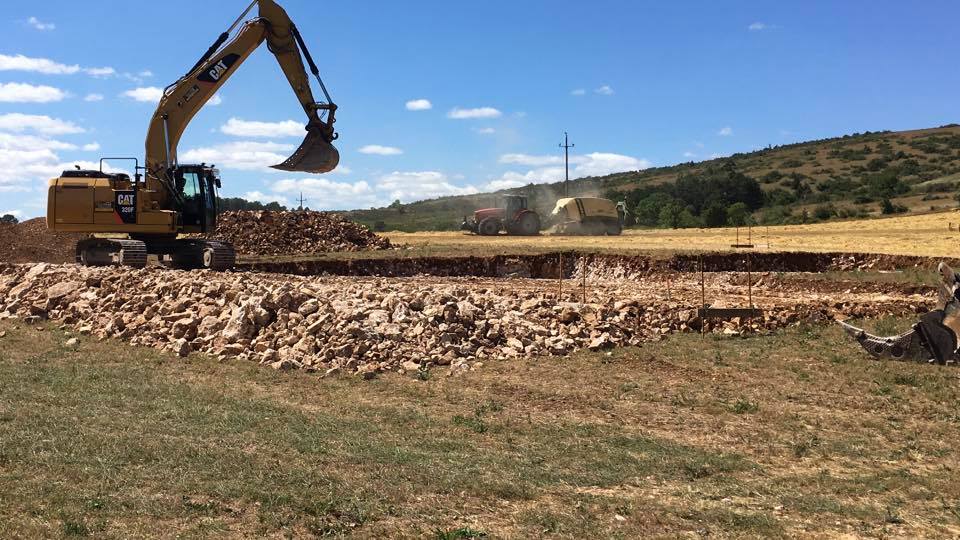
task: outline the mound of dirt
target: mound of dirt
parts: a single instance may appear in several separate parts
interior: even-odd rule
[[[232,211],[219,214],[217,232],[210,238],[231,242],[240,255],[269,255],[306,254],[339,251],[353,251],[387,249],[391,248],[390,241],[373,233],[366,227],[333,213],[310,211]]]
[[[75,246],[78,241],[88,236],[87,234],[54,232],[48,230],[44,218],[35,218],[16,224],[0,224],[0,262],[15,263],[47,262],[52,263],[60,263],[73,262],[75,258]]]

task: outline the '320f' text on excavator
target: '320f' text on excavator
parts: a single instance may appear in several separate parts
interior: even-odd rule
[[[227,243],[179,236],[183,234],[214,232],[217,218],[217,191],[221,184],[218,170],[211,165],[178,163],[177,144],[191,119],[262,42],[274,54],[307,116],[305,140],[291,157],[273,167],[281,170],[317,173],[329,172],[337,166],[340,155],[331,143],[337,138],[334,127],[336,109],[299,32],[284,10],[272,0],[255,0],[214,43],[187,74],[166,88],[149,125],[143,166],[134,158],[105,158],[100,160],[100,170],[67,171],[49,182],[47,224],[51,230],[106,235],[81,240],[77,246],[77,261],[86,265],[120,265],[144,267],[150,254],[176,267],[222,270],[234,267],[234,249]],[[134,175],[103,173],[104,159],[128,159],[134,162]],[[316,102],[300,54],[305,58],[323,93],[325,101]],[[255,5],[259,8],[259,16],[243,22]]]

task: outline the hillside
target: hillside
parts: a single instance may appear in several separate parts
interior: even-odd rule
[[[660,212],[666,206],[675,205],[676,212],[669,221],[675,226],[709,226],[718,216],[705,214],[714,201],[707,200],[693,209],[685,197],[677,193],[678,180],[685,179],[688,186],[705,185],[716,178],[727,177],[756,181],[763,195],[749,206],[754,220],[759,223],[801,223],[893,213],[920,213],[955,207],[954,193],[960,184],[960,125],[952,124],[936,128],[897,132],[872,132],[779,146],[707,161],[618,173],[602,177],[589,177],[571,181],[572,195],[602,195],[627,200],[629,209],[640,218],[651,209]],[[543,213],[549,212],[563,183],[527,186],[496,193],[448,197],[422,201],[391,208],[350,211],[348,217],[378,230],[418,231],[456,229],[462,219],[476,208],[492,206],[497,195],[507,192],[526,193],[532,205]],[[648,226],[665,226],[657,213],[639,223]],[[720,202],[720,219],[726,216],[725,202]]]

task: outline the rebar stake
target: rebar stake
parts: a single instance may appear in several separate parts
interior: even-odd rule
[[[587,303],[586,288],[586,260],[585,256],[581,256],[582,274],[582,303],[585,304]]]
[[[559,256],[559,262],[558,285],[558,302],[562,302],[562,291],[563,269],[563,253],[564,252],[560,251]]]

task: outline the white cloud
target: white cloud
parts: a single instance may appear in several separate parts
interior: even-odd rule
[[[653,164],[647,160],[614,153],[607,153],[595,152],[581,156],[576,156],[575,162],[572,157],[570,162],[577,164],[571,173],[578,177],[587,176],[602,176],[618,172],[642,170],[648,168]]]
[[[422,99],[418,99],[407,101],[405,105],[406,109],[412,111],[419,111],[432,109],[432,103],[428,99],[424,99],[420,98]]]
[[[608,96],[612,95],[616,92],[608,85],[603,85],[593,91],[597,94]]]
[[[47,23],[41,22],[37,17],[32,16],[27,19],[27,24],[37,30],[46,31],[53,30],[57,27],[52,23]]]
[[[497,191],[520,187],[532,183],[541,183],[547,180],[541,180],[537,182],[523,175],[516,173],[507,173],[499,179],[494,180],[488,183],[484,187],[485,191]]]
[[[70,75],[82,72],[97,78],[103,78],[110,77],[116,74],[116,70],[111,67],[90,67],[84,68],[76,64],[70,65],[64,64],[45,58],[38,58],[28,57],[21,54],[11,55],[0,54],[0,71],[22,71],[40,73],[50,75]]]
[[[724,157],[724,155],[719,153],[713,153],[709,155],[710,159],[718,159]]]
[[[47,138],[30,135],[26,135],[21,133],[16,134],[0,132],[0,149],[11,150],[76,150],[77,146],[74,144]]]
[[[358,151],[363,154],[386,156],[395,155],[399,155],[403,153],[401,149],[394,147],[378,145],[374,144],[375,145],[368,145],[361,147]]]
[[[91,93],[84,97],[84,101],[89,102],[96,102],[103,101],[105,97],[101,94],[95,93]]]
[[[301,192],[306,200],[304,204],[312,209],[326,210],[335,209],[376,207],[390,204],[382,194],[377,192],[367,181],[348,182],[344,181],[336,181],[321,177],[309,177],[311,178],[285,179],[274,182],[271,186],[272,194],[258,200],[274,199],[279,198],[292,200],[299,199]]]
[[[251,201],[257,201],[266,204],[273,202],[276,202],[287,207],[289,205],[288,198],[278,195],[273,195],[265,194],[259,191],[251,191],[243,194],[242,198]]]
[[[504,154],[499,159],[500,163],[527,165],[535,168],[524,173],[513,171],[506,172],[486,185],[487,190],[506,189],[531,184],[556,182],[564,179],[563,157],[550,155]],[[583,155],[571,155],[569,159],[571,165],[570,178],[579,178],[589,176],[604,176],[612,173],[645,169],[652,165],[649,161],[615,153],[597,152]]]
[[[218,93],[212,96],[205,105],[215,106],[218,106],[222,104],[223,100],[219,93]]]
[[[136,75],[142,78],[146,78],[153,77],[154,75],[152,71],[148,70],[144,70],[140,72]]]
[[[0,216],[5,215],[11,215],[19,219],[23,217],[23,211],[19,210],[2,210],[4,211],[0,211]]]
[[[63,74],[73,74],[79,72],[81,68],[79,65],[67,65],[55,62],[45,58],[32,58],[19,54],[12,56],[0,54],[0,71],[24,71],[58,75]]]
[[[495,128],[489,127],[485,127],[483,128],[478,128],[474,130],[477,133],[483,135],[491,135],[495,133],[497,133],[496,132]]]
[[[433,171],[411,172],[403,172],[396,171],[379,177],[375,188],[383,194],[388,194],[387,199],[392,200],[398,199],[404,202],[410,202],[430,198],[453,195],[475,194],[480,192],[474,185],[458,186],[451,183],[449,178],[444,173]]]
[[[63,100],[67,95],[64,91],[53,87],[42,85],[37,86],[23,83],[0,83],[0,102],[33,103],[40,103],[57,102]]]
[[[768,29],[769,27],[766,23],[760,22],[754,22],[748,26],[748,30],[753,31],[762,31]]]
[[[502,112],[497,109],[490,107],[484,107],[465,109],[455,107],[455,108],[448,112],[447,117],[451,119],[468,119],[491,118],[496,118],[501,116]]]
[[[0,130],[6,131],[10,131],[18,133],[27,131],[31,131],[47,135],[57,135],[81,133],[86,130],[70,122],[43,115],[30,115],[18,113],[9,113],[0,115]]]
[[[503,164],[515,164],[538,167],[546,165],[563,163],[563,157],[547,155],[533,155],[513,153],[511,154],[504,154],[499,157],[499,162]]]
[[[179,159],[184,162],[215,164],[219,167],[225,169],[270,171],[270,166],[283,162],[296,147],[292,145],[272,142],[239,141],[228,143],[190,149],[180,154]]]
[[[683,156],[686,158],[695,158],[696,156],[696,154],[692,152],[688,151],[687,151],[683,153]]]
[[[582,88],[578,88],[571,91],[571,95],[576,96],[583,96],[586,94],[586,90]]]
[[[282,137],[303,137],[306,133],[303,123],[292,120],[273,122],[247,121],[237,118],[230,118],[227,123],[220,127],[220,131],[225,134],[240,137],[255,137],[259,138]]]
[[[90,152],[92,152],[100,150],[100,144],[96,142],[92,142],[94,143],[90,143],[83,145],[82,150]]]
[[[110,77],[116,74],[116,70],[111,67],[96,67],[92,68],[84,68],[83,71],[87,74],[97,78],[103,78]]]
[[[363,180],[354,182],[333,180],[323,177],[315,177],[279,180],[271,184],[271,193],[258,200],[296,199],[302,192],[307,201],[305,205],[315,209],[333,209],[378,207],[387,205],[391,200],[400,199],[404,202],[446,195],[478,192],[471,186],[463,187],[452,185],[443,173],[431,172],[394,172],[381,176],[375,184]]]
[[[28,192],[43,188],[44,182],[59,175],[65,170],[73,169],[75,164],[86,169],[99,169],[99,163],[90,161],[62,161],[54,150],[73,150],[77,146],[67,143],[26,135],[14,135],[0,133],[0,163],[4,163],[0,170],[0,192]],[[128,172],[121,169],[117,169],[109,166],[105,169],[111,172]]]
[[[125,91],[121,95],[135,100],[139,102],[145,102],[158,103],[163,96],[163,89],[156,87],[139,87],[134,89]]]
[[[733,130],[730,126],[726,126],[722,128],[717,132],[717,135],[722,136],[732,136],[733,134]]]

